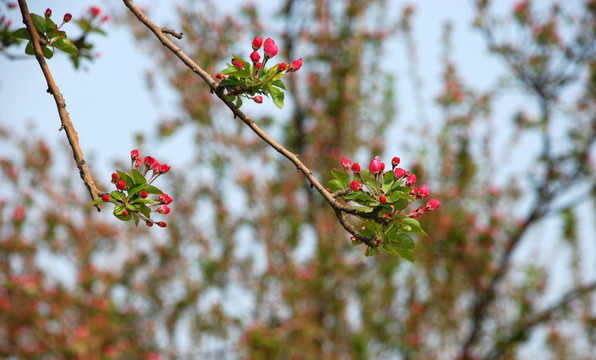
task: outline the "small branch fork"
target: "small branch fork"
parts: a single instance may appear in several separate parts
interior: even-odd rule
[[[345,214],[363,216],[367,215],[350,206],[341,203],[313,176],[312,171],[303,164],[298,158],[298,156],[288,150],[273,139],[264,131],[251,119],[238,108],[234,103],[227,100],[222,89],[217,87],[219,82],[197,64],[174,43],[165,35],[168,34],[178,38],[176,35],[183,35],[170,29],[161,28],[152,22],[135,4],[132,0],[123,0],[124,3],[137,18],[154,33],[161,43],[175,55],[190,69],[208,84],[212,93],[216,94],[226,105],[230,109],[234,115],[242,121],[265,142],[289,160],[296,166],[297,170],[303,174],[314,188],[315,188],[334,209],[341,225],[358,240],[366,244],[367,246],[376,248],[379,244],[379,240],[364,236],[358,233],[356,229],[347,220]]]
[[[46,79],[48,87],[48,92],[53,95],[57,108],[61,122],[60,130],[64,129],[70,146],[72,150],[74,159],[81,178],[85,184],[91,196],[92,200],[99,198],[103,193],[98,189],[93,180],[89,171],[81,149],[79,143],[78,135],[70,119],[69,114],[66,110],[66,106],[65,101],[53,77],[42,53],[40,42],[40,38],[36,30],[29,12],[26,0],[20,0],[18,1],[23,18],[23,22],[26,26],[30,36],[36,58]],[[95,207],[100,211],[100,205],[96,203]]]

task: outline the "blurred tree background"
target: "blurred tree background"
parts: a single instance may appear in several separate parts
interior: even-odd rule
[[[203,68],[216,75],[234,52],[245,56],[253,36],[269,34],[279,42],[281,59],[304,58],[304,67],[288,78],[290,100],[284,110],[254,119],[326,182],[344,155],[365,165],[375,155],[407,158],[419,180],[428,183],[433,197],[441,200],[441,209],[420,220],[430,236],[416,239],[416,264],[385,255],[365,258],[361,248],[354,249],[332,210],[288,161],[258,139],[209,92],[209,87],[165,49],[134,17],[123,11],[119,20],[132,31],[156,65],[148,80],[163,76],[177,92],[182,116],[166,118],[157,125],[164,142],[183,131],[193,133],[195,144],[193,162],[184,169],[174,169],[168,186],[175,203],[166,232],[99,219],[73,169],[66,172],[53,167],[54,158],[71,156],[30,135],[20,139],[5,126],[1,133],[2,148],[12,149],[0,159],[2,187],[11,194],[0,201],[0,356],[10,359],[512,359],[541,355],[554,359],[596,359],[596,321],[594,268],[595,143],[596,135],[596,0],[577,1],[567,7],[554,4],[536,9],[531,2],[519,1],[507,16],[495,15],[488,0],[474,1],[474,26],[492,53],[508,70],[508,77],[485,90],[463,82],[464,70],[451,60],[451,28],[447,23],[442,44],[442,91],[427,105],[421,98],[418,105],[438,107],[441,118],[400,119],[392,62],[410,60],[410,82],[416,86],[419,73],[415,28],[411,27],[416,7],[379,0],[276,1],[275,17],[268,17],[273,10],[249,5],[224,11],[216,1],[187,1],[179,3],[173,28],[185,34],[180,46]],[[520,97],[525,105],[508,118],[493,116],[507,95]],[[75,273],[74,286],[64,285],[57,273]],[[396,145],[404,150],[398,154],[385,152]],[[151,146],[138,135],[140,150]],[[401,43],[406,52],[388,46]]]

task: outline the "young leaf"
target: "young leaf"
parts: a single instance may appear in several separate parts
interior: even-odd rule
[[[145,187],[145,191],[150,194],[155,194],[159,195],[163,193],[161,190],[152,185],[151,185],[146,188]]]
[[[132,213],[133,218],[135,223],[135,226],[138,226],[140,218],[139,217],[136,213]]]
[[[350,175],[344,171],[340,171],[335,169],[332,169],[332,175],[337,179],[343,183],[347,185],[350,181]]]
[[[78,54],[79,51],[71,40],[64,38],[59,38],[54,42],[54,46],[59,49],[70,55],[74,55]]]
[[[336,179],[333,179],[328,182],[328,187],[329,187],[331,191],[336,191],[345,189],[346,187],[342,182]]]
[[[271,89],[275,89],[275,92],[270,91],[274,104],[280,109],[282,109],[284,105],[284,93],[280,90],[277,89],[270,86],[269,88]]]
[[[144,184],[146,183],[146,179],[140,172],[135,169],[132,169],[131,173],[132,175],[132,179],[133,179],[135,184]]]
[[[238,96],[236,102],[236,107],[240,108],[241,107],[243,103],[241,98],[242,97]]]
[[[28,31],[27,28],[19,28],[21,29],[17,29],[13,34],[14,37],[21,39],[30,40],[30,36]]]
[[[119,170],[115,170],[118,175],[120,179],[124,180],[127,186],[133,186],[135,183],[129,174],[126,173]]]
[[[48,47],[44,46],[41,49],[43,54],[45,58],[50,59],[53,57],[53,52]]]
[[[33,55],[35,54],[32,43],[33,42],[29,41],[26,46],[25,51],[26,54],[29,55]]]
[[[422,229],[419,222],[416,219],[412,218],[405,218],[402,220],[402,224],[399,230],[399,231],[408,232],[419,235],[423,236],[427,235]]]
[[[46,24],[46,20],[45,18],[33,13],[32,12],[31,17],[34,24],[34,25],[38,32],[45,33],[47,30]]]
[[[281,80],[277,80],[273,82],[272,85],[282,89],[285,90],[287,90],[284,84]]]

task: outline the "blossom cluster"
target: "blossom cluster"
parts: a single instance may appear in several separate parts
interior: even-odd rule
[[[385,165],[377,155],[370,161],[368,170],[362,169],[360,164],[344,157],[341,162],[344,171],[332,170],[332,174],[336,178],[328,182],[329,189],[334,197],[343,200],[348,204],[349,208],[343,211],[360,218],[361,222],[358,229],[352,225],[343,222],[344,227],[353,235],[352,240],[355,245],[365,243],[368,247],[366,255],[373,255],[381,249],[390,254],[399,256],[410,261],[414,261],[414,243],[408,233],[420,235],[425,235],[417,219],[424,214],[438,209],[440,205],[438,200],[432,199],[423,205],[408,211],[408,207],[413,203],[421,199],[428,198],[430,193],[426,183],[416,188],[417,176],[400,167],[400,160],[397,156],[391,160],[391,171],[385,171]]]
[[[235,55],[226,69],[216,75],[216,79],[220,80],[219,87],[226,90],[226,94],[231,102],[236,98],[236,106],[242,106],[241,96],[248,98],[259,104],[263,102],[263,95],[271,96],[276,106],[283,107],[284,96],[282,90],[286,90],[281,78],[287,73],[298,71],[302,66],[303,62],[302,58],[293,61],[288,64],[284,62],[280,62],[268,69],[266,66],[267,62],[278,54],[279,50],[278,46],[272,38],[264,39],[256,35],[251,43],[252,51],[249,57],[249,62]],[[262,49],[263,55],[258,51]]]
[[[386,178],[384,170],[386,165],[380,160],[379,156],[375,156],[371,161],[369,165],[369,172],[374,176],[376,187],[371,187],[370,182],[367,184],[368,192],[363,187],[362,182],[366,182],[362,179],[361,172],[361,168],[358,162],[353,163],[348,159],[344,157],[341,162],[345,171],[351,171],[353,174],[353,179],[350,185],[351,191],[364,191],[371,199],[383,204],[388,203],[388,196],[393,200],[392,193],[383,191],[388,187],[384,183]],[[416,175],[398,166],[400,162],[400,157],[393,157],[391,164],[393,177],[388,188],[393,190],[395,184],[399,184],[405,182],[405,186],[411,189],[408,194],[413,200],[429,197],[429,192],[428,186],[424,184],[419,187],[414,187],[417,180]],[[421,206],[416,209],[411,210],[407,217],[417,218],[427,212],[433,211],[439,208],[440,202],[435,199],[431,199],[425,206]],[[394,209],[394,213],[400,213],[398,209]],[[390,216],[389,214],[384,216]]]
[[[131,151],[131,167],[130,174],[117,170],[111,176],[111,182],[115,185],[116,189],[109,194],[105,194],[93,203],[108,202],[115,204],[114,215],[123,221],[127,221],[133,219],[138,226],[140,220],[144,221],[148,227],[155,224],[161,227],[167,227],[166,222],[162,221],[157,222],[151,219],[151,213],[156,212],[160,214],[167,215],[171,211],[169,205],[173,200],[171,197],[154,186],[152,184],[158,177],[170,171],[171,167],[167,164],[160,164],[158,160],[150,156],[142,158],[136,149]],[[150,171],[149,179],[146,178]],[[152,199],[149,195],[154,195]]]

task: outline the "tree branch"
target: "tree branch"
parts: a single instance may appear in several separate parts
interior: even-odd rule
[[[81,178],[85,184],[91,196],[92,200],[95,200],[103,194],[96,186],[91,176],[79,144],[78,135],[70,119],[69,114],[66,110],[66,106],[65,101],[58,87],[55,82],[43,55],[40,44],[40,39],[29,12],[26,0],[20,0],[18,1],[23,18],[23,22],[26,26],[29,33],[36,58],[40,66],[48,86],[48,92],[53,95],[61,122],[60,130],[64,129],[70,146],[72,150],[74,159]],[[96,204],[97,211],[101,210],[100,204]]]
[[[361,216],[365,214],[350,206],[342,204],[336,200],[332,194],[313,176],[312,171],[308,168],[299,160],[298,156],[288,150],[272,138],[264,131],[251,119],[238,108],[234,103],[227,100],[222,89],[218,87],[218,82],[208,73],[197,64],[179,47],[168,38],[162,29],[151,21],[135,4],[132,0],[123,0],[124,3],[137,18],[154,33],[161,43],[183,62],[188,68],[200,77],[209,85],[211,92],[220,98],[238,119],[244,122],[257,135],[270,146],[293,163],[296,167],[298,171],[302,173],[310,183],[324,198],[332,207],[336,211],[344,212],[350,214]],[[373,242],[362,240],[368,245]]]

